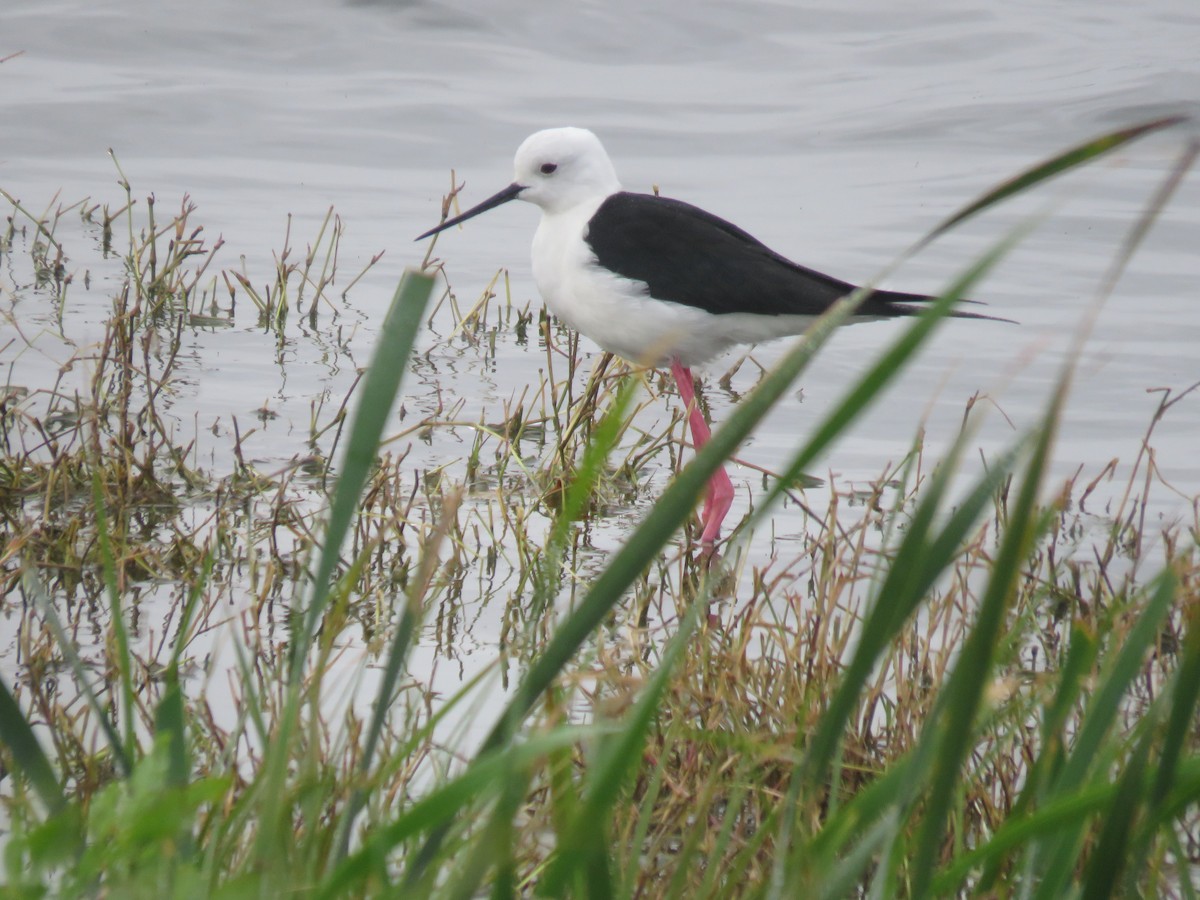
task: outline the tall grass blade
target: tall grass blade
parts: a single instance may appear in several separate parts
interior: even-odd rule
[[[911,885],[915,894],[922,895],[929,889],[949,815],[953,792],[970,745],[974,722],[994,657],[995,643],[1008,603],[1015,590],[1018,567],[1031,548],[1038,529],[1035,521],[1037,496],[1073,371],[1073,362],[1068,362],[1049,408],[1015,508],[1012,514],[974,627],[968,637],[962,656],[943,693],[947,714],[925,814],[912,863]],[[1076,148],[1032,170],[983,199],[995,201],[1109,151],[1151,131],[1177,124],[1181,120],[1172,117],[1116,132]],[[1190,165],[1194,152],[1179,167],[1139,221],[1118,266],[1110,273],[1109,290],[1153,218],[1177,185],[1183,169]],[[1067,844],[1063,843],[1053,869],[1060,879],[1068,874]],[[951,226],[979,209],[972,206],[946,223]],[[1123,843],[1125,835],[1113,832],[1113,841]]]
[[[625,380],[612,404],[592,431],[581,460],[565,492],[561,509],[556,517],[543,555],[538,565],[531,607],[530,630],[535,629],[542,613],[556,597],[563,555],[573,523],[582,515],[599,479],[606,461],[618,442],[625,423],[637,382],[630,378]],[[465,873],[459,880],[452,893],[456,896],[470,896],[491,865],[496,868],[493,884],[493,897],[511,890],[514,874],[511,853],[512,822],[525,798],[531,774],[513,772],[506,778],[507,786],[493,809],[483,838],[479,841],[464,867]],[[579,860],[590,874],[585,883],[594,886],[602,883],[611,887],[611,877],[607,867],[607,858],[589,855]],[[436,845],[438,835],[431,837],[430,847]],[[420,872],[423,865],[413,871]]]
[[[862,687],[891,636],[925,596],[916,586],[937,576],[942,569],[924,563],[913,568],[896,563],[890,567],[890,579],[909,581],[900,597],[886,587],[880,589],[880,598],[863,624],[859,641],[849,665],[814,733],[801,735],[807,744],[793,774],[776,843],[781,847],[793,847],[799,855],[801,844],[793,844],[794,813],[801,793],[819,791],[838,749],[845,726],[857,701]],[[853,422],[923,344],[957,299],[982,278],[1016,243],[1023,228],[996,245],[993,250],[957,279],[927,311],[908,326],[870,369],[857,381],[792,459],[779,481],[768,493],[756,515],[762,516],[780,494],[839,434]],[[925,561],[922,536],[916,536],[932,522],[937,497],[924,499],[914,529],[909,529],[909,552]],[[804,869],[803,861],[785,852],[777,854],[772,877],[772,896],[781,896],[787,882],[798,876],[787,872],[794,865]],[[995,486],[989,483],[987,487],[977,486],[975,513],[960,510],[958,515],[977,514]],[[956,548],[954,539],[937,542],[938,550],[952,554]],[[948,479],[952,466],[944,466],[938,478]],[[992,469],[998,479],[1003,466]]]
[[[956,506],[940,530],[933,532],[934,515],[941,505],[969,436],[963,433],[935,475],[912,516],[862,627],[858,645],[803,757],[785,808],[790,811],[803,793],[815,796],[821,791],[850,716],[871,673],[890,642],[927,597],[937,579],[944,574],[1013,465],[1019,449],[1014,449],[994,462]],[[813,841],[796,843],[789,863],[791,873],[786,879],[781,871],[776,874],[777,886],[805,881],[804,871],[834,865],[834,857],[873,821],[909,808],[937,758],[931,743],[922,741],[911,755],[892,764],[891,770],[864,789],[844,808],[836,806]],[[870,860],[851,847],[848,855],[865,867]],[[849,876],[849,869],[839,863],[840,881]],[[829,789],[837,791],[836,778]]]
[[[1047,799],[1068,795],[1082,787],[1090,777],[1107,780],[1106,761],[1111,761],[1116,750],[1107,739],[1119,716],[1125,696],[1141,670],[1143,660],[1152,647],[1169,612],[1174,594],[1174,583],[1168,571],[1157,579],[1143,611],[1130,631],[1084,712],[1074,745],[1060,773],[1047,790]],[[1058,895],[1074,872],[1074,865],[1087,823],[1081,820],[1072,828],[1064,828],[1038,848],[1033,863],[1034,871],[1041,874],[1042,880],[1035,896],[1048,898]]]
[[[423,604],[438,565],[440,547],[456,519],[461,492],[447,497],[432,533],[422,546],[418,576],[412,581],[406,594],[406,601],[394,633],[373,708],[357,770],[361,778],[366,779],[375,761],[375,755],[390,710],[395,700],[398,683],[422,620]],[[338,851],[332,856],[334,862],[344,857],[348,850],[353,824],[367,798],[367,791],[360,786],[353,791],[339,823]]]
[[[939,532],[930,535],[934,517],[940,506],[956,467],[954,461],[965,448],[965,436],[959,440],[925,492],[876,596],[875,602],[863,625],[856,650],[806,750],[801,774],[808,782],[804,787],[814,789],[825,777],[852,711],[867,680],[889,643],[926,598],[929,590],[950,564],[972,526],[976,523],[1013,464],[1017,451],[1013,449],[995,461],[956,508]]]
[[[864,874],[874,862],[895,839],[895,835],[902,821],[899,814],[899,806],[889,802],[879,816],[868,822],[860,839],[851,847],[843,858],[828,861],[823,868],[819,894],[814,895],[823,900],[840,900],[845,897],[854,896]]]
[[[612,405],[593,431],[575,475],[566,490],[562,507],[554,523],[545,553],[539,563],[536,573],[530,628],[534,628],[541,612],[553,599],[561,566],[562,553],[568,537],[570,524],[581,515],[599,477],[604,463],[619,438],[636,383],[631,379],[625,382]],[[482,750],[497,748],[511,739],[520,721],[511,711],[515,708],[511,703],[485,741]],[[408,875],[409,883],[414,882],[422,877],[427,866],[436,856],[445,831],[435,831],[415,859]],[[553,661],[554,672],[566,665],[572,657],[576,648],[553,652],[543,647],[534,665],[550,669],[547,658]],[[492,812],[492,821],[488,828],[493,831],[501,827],[495,820],[512,814],[519,799],[505,793],[504,798],[508,803],[500,803]],[[577,610],[568,617],[568,624],[580,614]],[[479,864],[475,862],[470,871],[483,871]],[[553,673],[545,682],[548,689]],[[610,603],[602,608],[602,613],[611,607]],[[585,632],[579,644],[587,637]]]
[[[215,555],[211,549],[205,554],[199,575],[189,590],[180,618],[177,634],[169,661],[164,673],[164,692],[155,710],[155,735],[168,735],[166,787],[183,787],[191,775],[191,760],[190,747],[186,738],[186,719],[182,689],[179,676],[179,663],[190,636],[190,628],[215,561]]]
[[[930,896],[951,896],[961,889],[963,883],[973,871],[995,866],[1006,860],[1013,851],[1040,838],[1052,836],[1061,830],[1100,813],[1111,805],[1117,790],[1117,785],[1095,783],[1063,797],[1049,802],[1024,815],[1008,817],[984,845],[958,853],[937,875],[932,884]],[[979,886],[976,893],[982,896],[994,896],[998,893]],[[1199,768],[1192,774],[1200,774]]]
[[[555,750],[589,740],[608,730],[611,726],[561,726],[548,733],[531,736],[502,750],[479,755],[460,775],[446,779],[407,809],[392,822],[379,826],[368,835],[362,847],[344,858],[316,891],[316,897],[332,899],[341,896],[357,885],[365,885],[375,878],[380,883],[391,883],[392,877],[388,872],[389,856],[395,848],[407,841],[457,820],[464,825],[463,810],[477,803],[482,804],[506,784],[506,776],[513,771],[523,771]]]
[[[191,772],[189,749],[186,739],[183,695],[177,670],[169,669],[164,674],[164,688],[162,696],[155,709],[154,722],[156,736],[166,739],[167,768],[164,787],[181,787],[187,783]]]
[[[53,635],[57,646],[71,670],[74,680],[95,715],[96,721],[105,737],[117,768],[125,778],[132,773],[133,759],[91,684],[91,677],[79,656],[73,640],[63,627],[53,603],[40,580],[32,570],[26,569],[23,574],[22,583],[26,594],[33,597]]]
[[[653,823],[653,813],[663,795],[667,772],[667,762],[665,756],[659,756],[652,770],[646,774],[646,785],[644,789],[631,839],[626,842],[626,846],[633,849],[622,880],[614,894],[620,900],[633,900],[640,870],[643,850],[647,845]],[[669,742],[678,734],[678,727],[673,723],[668,725],[663,738],[664,744]]]
[[[352,524],[363,488],[374,466],[380,440],[406,368],[434,282],[431,276],[409,270],[402,277],[379,335],[355,413],[331,506],[323,544],[312,583],[312,590],[298,630],[293,639],[290,672],[292,684],[298,683],[302,675],[308,650],[325,607],[344,540]]]
[[[1154,737],[1153,722],[1144,722],[1145,728],[1119,779],[1114,797],[1104,816],[1104,824],[1097,844],[1086,868],[1082,894],[1083,900],[1096,900],[1113,895],[1119,886],[1123,871],[1138,864],[1128,856],[1128,848],[1134,828],[1144,804],[1147,766]]]
[[[110,619],[116,641],[117,649],[115,661],[119,679],[121,703],[116,710],[118,721],[123,724],[124,736],[123,745],[130,754],[135,750],[134,721],[136,714],[131,671],[133,663],[116,570],[116,564],[109,527],[104,496],[100,478],[100,466],[93,466],[92,479],[92,492],[97,531],[96,536],[102,564],[102,571],[111,607]]]
[[[434,281],[432,277],[409,270],[402,276],[377,341],[355,413],[334,494],[323,542],[306,607],[293,613],[289,666],[289,687],[284,709],[266,755],[258,785],[263,805],[255,852],[262,866],[269,867],[281,854],[281,843],[288,840],[290,815],[284,815],[285,781],[299,709],[309,649],[328,604],[342,545],[351,526],[363,488],[374,465],[381,436],[399,388]]]
[[[1015,508],[1011,512],[977,616],[958,661],[943,691],[933,717],[934,727],[927,730],[921,741],[935,740],[938,748],[930,778],[930,789],[912,861],[912,888],[914,896],[927,896],[960,773],[974,735],[974,723],[993,664],[998,637],[1021,570],[1039,530],[1037,507],[1038,494],[1048,465],[1056,425],[1065,397],[1065,383],[1061,381],[1043,423],[1023,480]]]
[[[466,841],[464,849],[453,857],[453,865],[446,870],[452,881],[444,895],[452,900],[470,900],[481,895],[483,882],[491,875],[492,897],[511,895],[513,879],[513,821],[528,794],[533,776],[532,766],[528,765],[518,768],[510,764],[498,779],[498,795],[486,824],[475,839]]]
[[[1146,135],[1183,124],[1189,120],[1188,116],[1176,115],[1159,118],[1114,131],[1089,140],[1036,165],[1003,183],[949,217],[918,242],[911,252],[915,252],[949,230],[988,208],[1068,171],[1090,162]]]
[[[948,286],[941,296],[908,326],[835,406],[793,458],[763,499],[756,514],[748,524],[750,528],[765,515],[812,462],[868,408],[870,404],[924,344],[949,312],[953,304],[984,278],[989,271],[1022,240],[1032,226],[1025,226],[1016,229]],[[847,301],[855,304],[861,298],[857,291]]]
[[[720,829],[710,849],[706,854],[707,860],[705,877],[697,892],[697,896],[702,897],[718,896],[729,891],[730,887],[741,883],[737,872],[728,867],[716,864],[716,861],[725,859],[733,842],[734,830],[742,818],[741,812],[745,799],[749,796],[754,770],[751,765],[747,765],[744,772],[737,781],[726,801]],[[636,849],[641,845],[633,844]]]
[[[1171,710],[1159,755],[1151,801],[1152,805],[1156,807],[1163,803],[1170,791],[1189,736],[1196,721],[1196,710],[1200,697],[1200,611],[1193,607],[1187,614],[1187,630],[1182,649],[1182,658],[1175,675],[1171,695]],[[1177,585],[1179,578],[1173,577]]]
[[[43,750],[29,722],[25,717],[6,683],[0,678],[0,739],[9,750],[16,765],[25,776],[43,803],[51,814],[60,812],[67,804],[53,766]]]
[[[1192,138],[1185,143],[1175,164],[1149,199],[1145,207],[1126,236],[1103,278],[1099,292],[1100,298],[1107,298],[1112,291],[1153,225],[1183,182],[1185,176],[1194,164],[1200,152],[1200,138]]]
[[[594,428],[586,444],[580,461],[565,491],[561,508],[556,516],[543,554],[537,568],[529,618],[531,627],[535,627],[543,611],[554,601],[560,581],[563,554],[568,543],[571,525],[582,516],[600,478],[605,464],[616,446],[627,423],[627,417],[638,383],[634,378],[626,378],[609,408]]]
[[[1091,673],[1099,651],[1099,643],[1090,631],[1077,625],[1071,629],[1071,637],[1065,661],[1059,669],[1058,683],[1049,708],[1044,715],[1041,730],[1041,750],[1031,762],[1025,785],[1008,815],[1008,821],[1019,821],[1037,807],[1049,784],[1059,773],[1066,754],[1068,720],[1078,701],[1084,686],[1084,680]],[[998,852],[991,855],[978,882],[978,889],[986,892],[994,889],[1007,856]]]
[[[538,894],[550,897],[562,896],[573,877],[596,888],[596,875],[603,869],[608,883],[606,860],[609,849],[609,835],[605,823],[610,821],[612,809],[622,795],[624,781],[641,758],[645,738],[672,673],[691,642],[704,602],[694,602],[682,617],[678,629],[665,646],[658,664],[636,703],[616,733],[607,737],[596,750],[582,787],[583,801],[569,827],[559,835],[550,865],[539,881]]]
[[[815,872],[823,871],[845,852],[862,829],[886,813],[889,807],[906,802],[905,784],[916,781],[915,773],[923,770],[913,751],[895,761],[851,796],[842,800],[831,815],[823,820],[820,828],[804,846],[803,851],[812,862],[811,869]]]

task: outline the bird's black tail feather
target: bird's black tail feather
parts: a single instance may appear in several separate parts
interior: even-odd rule
[[[873,317],[901,317],[918,315],[926,311],[928,305],[939,298],[933,296],[894,291],[876,290],[864,300],[858,311],[858,316]],[[1015,320],[978,313],[959,310],[954,310],[949,313],[951,317],[1005,322],[1015,324]],[[955,304],[983,305],[979,300],[958,299]]]

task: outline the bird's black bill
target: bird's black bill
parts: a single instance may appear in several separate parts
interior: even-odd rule
[[[418,236],[415,240],[419,241],[424,239],[516,198],[525,187],[515,182],[496,194],[460,215],[447,220],[436,227]]]

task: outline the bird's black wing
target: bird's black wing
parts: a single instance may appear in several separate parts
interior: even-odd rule
[[[646,283],[653,297],[695,307],[716,315],[739,312],[767,315],[820,315],[839,299],[853,291],[855,286],[788,260],[730,222],[684,202],[652,195],[621,192],[609,196],[592,216],[585,238],[599,265],[628,278]],[[878,291],[865,301],[858,315],[875,316],[904,316],[920,312],[918,304],[932,299],[923,295]]]

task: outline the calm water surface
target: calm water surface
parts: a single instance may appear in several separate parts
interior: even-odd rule
[[[381,249],[386,255],[353,292],[339,319],[343,344],[297,326],[281,348],[259,331],[246,308],[233,328],[190,335],[175,413],[203,434],[266,405],[279,417],[262,423],[247,447],[264,469],[302,453],[314,397],[341,397],[366,358],[396,280],[423,252],[411,238],[435,223],[451,167],[466,184],[463,201],[470,204],[509,183],[514,147],[531,131],[564,123],[590,126],[602,136],[627,188],[681,197],[723,215],[796,260],[850,280],[870,279],[939,220],[1021,168],[1096,133],[1165,112],[1200,111],[1200,7],[1192,0],[1115,3],[868,2],[855,5],[763,2],[673,4],[353,2],[142,4],[8,1],[0,13],[0,58],[23,51],[0,65],[0,186],[39,211],[55,196],[121,205],[111,147],[139,197],[153,191],[164,211],[190,193],[209,236],[225,236],[228,267],[241,255],[253,281],[265,284],[291,214],[296,245],[310,241],[331,204],[346,223],[341,270],[354,273]],[[961,229],[905,264],[884,283],[894,288],[933,292],[1027,214],[1043,213],[1047,221],[976,293],[995,312],[1021,324],[951,323],[888,396],[821,465],[840,483],[867,481],[905,454],[921,422],[933,449],[954,439],[968,397],[983,393],[994,408],[977,441],[990,455],[1036,419],[1121,240],[1180,150],[1179,137],[1162,137]],[[1054,474],[1098,473],[1111,458],[1131,464],[1163,387],[1180,390],[1200,380],[1200,178],[1190,176],[1096,319],[1062,430]],[[754,464],[776,467],[867,360],[897,334],[895,323],[845,329],[741,453]],[[537,211],[515,203],[444,236],[438,248],[460,298],[475,298],[500,267],[510,268],[515,301],[538,303],[527,258]],[[408,384],[410,407],[430,409],[437,389],[466,398],[460,419],[475,420],[537,380],[542,352],[503,340],[494,359],[448,350]],[[1157,466],[1179,493],[1156,492],[1153,515],[1190,520],[1200,484],[1200,392],[1177,405],[1156,432]],[[90,293],[76,289],[65,328],[94,339],[108,307],[102,278]],[[0,355],[11,382],[35,387],[52,380],[58,358],[52,346],[44,354]],[[27,327],[50,315],[33,294],[14,295],[10,261],[0,259],[0,301]],[[431,466],[464,456],[470,436],[443,434],[415,450],[414,464]],[[744,513],[760,479],[746,470],[730,522]],[[802,530],[803,519],[784,509],[774,521],[777,536]],[[734,399],[711,383],[707,391],[718,421]],[[497,625],[484,616],[470,639],[489,649]],[[755,353],[768,366],[785,348],[777,343]]]

